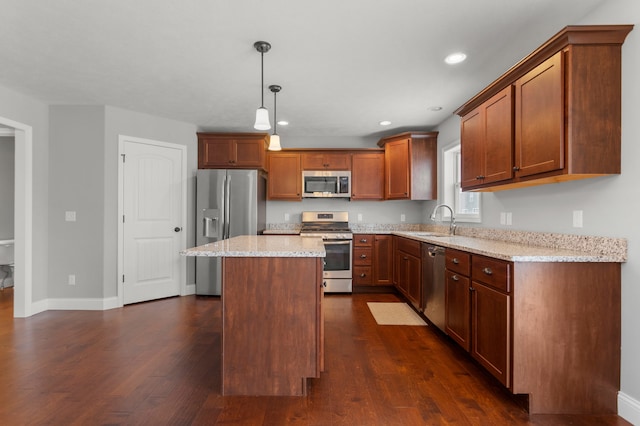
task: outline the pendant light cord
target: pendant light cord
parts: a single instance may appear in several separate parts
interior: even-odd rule
[[[277,96],[277,92],[274,92],[274,133],[272,134],[277,135],[277,102],[276,100]]]
[[[264,108],[264,64],[263,62],[264,52],[261,51],[261,99],[261,108]]]

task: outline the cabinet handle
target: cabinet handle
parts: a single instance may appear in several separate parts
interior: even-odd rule
[[[361,241],[359,242],[363,243],[367,243],[367,239],[365,238],[363,238],[359,240]]]
[[[459,260],[457,258],[453,258],[452,263],[457,265],[458,263],[459,265]]]
[[[492,275],[492,273],[493,273],[491,268],[487,267],[484,267],[482,271],[487,275]]]
[[[471,287],[469,287],[469,290],[472,292],[476,291],[475,290],[475,288]]]
[[[366,274],[365,273],[361,273],[360,276],[362,278],[366,277]]]
[[[520,167],[518,166],[514,166],[513,169],[514,172],[520,171]]]
[[[477,177],[476,175],[476,180],[482,180],[484,177],[482,175],[478,175]]]
[[[367,257],[367,255],[365,254],[361,254],[360,257],[362,259],[366,259]]]
[[[459,282],[459,277],[457,275],[453,275],[451,278],[452,280],[457,282],[458,280]]]
[[[403,260],[408,260],[408,257],[404,256],[406,257],[403,257]]]

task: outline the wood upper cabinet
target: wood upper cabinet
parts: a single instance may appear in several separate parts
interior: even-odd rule
[[[198,168],[202,169],[211,168],[227,168],[266,169],[266,151],[269,141],[269,135],[261,133],[198,133]]]
[[[592,26],[568,26],[509,70],[455,112],[461,116],[462,189],[492,191],[620,173],[621,149],[621,47],[633,25],[596,25]],[[510,121],[504,117],[508,109],[505,91],[513,94],[513,110]],[[502,142],[509,132],[509,125],[514,126],[510,145]],[[506,163],[512,161],[512,175],[508,176]]]
[[[270,152],[268,156],[269,164],[269,168],[267,188],[267,198],[270,200],[301,201],[302,197],[301,163],[300,154],[283,152]]]
[[[461,138],[464,142],[461,147],[461,185],[463,189],[473,188],[479,185],[507,180],[513,178],[513,87],[509,86],[466,115],[461,120]]]
[[[377,153],[353,154],[352,159],[351,200],[380,200],[384,199],[384,191],[385,157],[383,152]]]
[[[351,170],[351,155],[347,153],[312,152],[302,153],[302,169],[305,170],[341,170],[339,171]]]
[[[411,132],[382,138],[377,144],[385,149],[385,199],[428,200],[437,199],[437,132]]]
[[[516,100],[515,118],[516,126],[515,140],[516,166],[517,176],[521,177],[564,169],[564,157],[565,138],[564,125],[564,85],[563,52],[558,52],[547,60],[515,82]]]

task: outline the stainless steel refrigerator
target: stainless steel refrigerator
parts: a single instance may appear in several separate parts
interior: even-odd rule
[[[197,173],[196,192],[196,245],[198,246],[241,235],[255,235],[263,232],[266,224],[266,178],[264,174],[256,170],[205,170],[199,169]],[[196,295],[221,295],[221,258],[196,257]]]

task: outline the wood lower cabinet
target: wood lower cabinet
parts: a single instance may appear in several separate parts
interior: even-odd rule
[[[448,248],[446,252],[446,279],[445,290],[446,320],[445,332],[513,393],[528,395],[529,413],[562,413],[609,414],[617,412],[617,398],[620,380],[620,344],[621,268],[619,263],[511,262]]]
[[[403,237],[394,236],[394,283],[396,287],[416,308],[420,308],[422,297],[422,271],[421,248],[421,242]]]
[[[391,136],[380,139],[378,145],[385,148],[385,199],[426,200],[437,199],[437,138],[438,132],[410,132]]]
[[[353,239],[353,285],[364,286],[392,285],[393,258],[392,257],[392,235],[362,234],[354,234]]]
[[[374,242],[373,246],[374,252],[374,258],[373,269],[374,283],[377,285],[393,285],[393,239],[392,235],[386,235],[376,234],[374,237]]]
[[[352,158],[351,200],[380,200],[384,199],[385,155],[381,153],[354,154]]]
[[[455,112],[461,117],[462,189],[492,191],[621,173],[621,46],[633,25],[594,25],[590,26],[568,26],[512,68]],[[513,110],[507,119],[508,102],[505,93],[513,93]],[[505,165],[513,157],[511,177]],[[489,142],[494,140],[495,146],[490,147]],[[503,142],[510,135],[510,143]]]
[[[266,169],[266,151],[269,141],[269,134],[257,133],[198,133],[198,169],[217,168],[233,168]]]
[[[269,164],[269,168],[267,188],[267,196],[269,200],[302,201],[302,188],[300,160],[300,154],[279,152],[270,152],[268,158]]]

